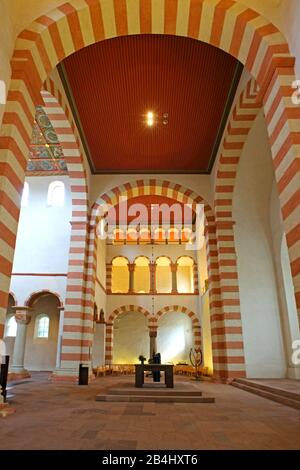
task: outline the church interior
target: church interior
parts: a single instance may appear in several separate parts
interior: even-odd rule
[[[300,4],[299,0],[16,0],[1,0],[0,59],[0,380],[0,449],[112,449],[295,450],[300,448],[300,83]]]

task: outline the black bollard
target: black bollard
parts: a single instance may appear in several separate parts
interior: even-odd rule
[[[3,356],[4,361],[1,365],[0,385],[1,389],[1,394],[3,397],[4,403],[6,403],[7,399],[6,400],[7,394],[7,380],[8,376],[9,360],[9,356]]]

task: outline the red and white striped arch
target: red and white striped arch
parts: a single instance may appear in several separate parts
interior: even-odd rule
[[[195,349],[200,349],[201,347],[201,328],[199,320],[196,314],[190,310],[183,306],[177,305],[173,305],[171,306],[167,306],[159,310],[156,314],[157,322],[159,322],[159,319],[165,314],[169,312],[180,312],[184,314],[185,314],[191,318],[193,330],[194,340],[194,345]]]
[[[112,364],[113,360],[113,331],[114,321],[117,316],[123,313],[127,313],[131,312],[142,313],[147,319],[149,328],[152,323],[152,319],[153,315],[148,311],[144,307],[135,305],[124,305],[114,310],[110,315],[107,321],[106,326],[105,352],[105,364]]]
[[[232,220],[232,203],[236,177],[240,158],[249,133],[256,118],[263,104],[258,101],[258,94],[257,85],[254,79],[250,79],[234,107],[230,116],[220,151],[220,156],[217,164],[217,168],[215,186],[215,194],[214,207],[216,219],[220,221]]]
[[[213,353],[214,372],[217,378],[225,379],[237,376],[241,377],[245,376],[245,365],[240,308],[235,308],[234,318],[224,318],[222,311],[222,304],[220,298],[220,283],[219,264],[222,265],[224,257],[223,253],[219,261],[218,247],[214,245],[214,238],[210,235],[206,241],[206,246],[208,262],[209,288],[209,295],[212,320],[211,325],[212,331]],[[203,198],[191,190],[180,185],[168,181],[152,179],[144,179],[125,183],[116,187],[99,197],[93,207],[91,217],[91,227],[95,228],[90,231],[89,252],[88,263],[90,267],[94,262],[93,274],[89,288],[93,288],[96,270],[96,228],[100,214],[106,213],[107,204],[114,206],[118,204],[120,196],[129,198],[147,195],[161,195],[185,204],[203,204],[206,218],[206,232],[212,234],[216,229],[215,217],[210,207]],[[227,302],[239,306],[239,290],[234,290],[228,297]],[[216,258],[216,263],[210,261],[213,254]],[[225,334],[230,330],[230,337],[226,339]],[[155,322],[151,329],[155,329]],[[237,278],[237,272],[234,277]]]
[[[86,172],[84,166],[83,155],[77,129],[68,103],[61,92],[52,80],[48,79],[44,85],[44,89],[41,93],[45,104],[44,109],[56,133],[63,150],[64,157],[68,168],[72,205],[71,232],[64,318],[61,359],[61,368],[76,370],[78,361],[89,360],[89,352],[92,345],[93,328],[92,312],[84,312],[88,307],[92,307],[94,292],[90,293],[86,289],[86,261],[88,237],[87,229],[88,213],[88,194]],[[54,374],[53,380],[61,380],[60,374]],[[72,371],[69,378],[67,373],[65,379],[74,380]]]
[[[294,60],[291,56],[285,39],[275,26],[256,12],[233,0],[167,0],[159,2],[155,0],[72,0],[35,20],[30,26],[19,34],[11,63],[12,75],[0,138],[0,276],[0,333],[2,337],[19,213],[20,197],[22,189],[36,104],[41,104],[40,91],[51,70],[67,56],[95,42],[122,35],[150,33],[182,35],[209,43],[231,54],[242,62],[258,83],[267,121],[290,256],[297,306],[300,310],[300,173],[299,148],[300,108],[291,101],[292,90],[291,85],[295,78],[294,69]]]
[[[218,351],[217,360],[220,368],[225,359],[224,351],[232,351],[227,355],[230,362],[234,356],[235,358],[230,367],[232,376],[241,376],[241,365],[245,362],[239,352],[243,347],[239,293],[239,285],[234,235],[234,222],[232,218],[232,207],[235,184],[239,161],[248,135],[262,105],[259,101],[257,84],[255,80],[251,78],[245,87],[232,111],[227,127],[217,164],[214,205],[216,221],[215,227],[207,227],[207,243],[211,242],[211,248],[207,261],[212,278],[209,278],[210,283],[214,283],[217,278],[220,285],[213,288],[216,295],[212,302],[210,302],[212,332],[212,347],[214,351]]]

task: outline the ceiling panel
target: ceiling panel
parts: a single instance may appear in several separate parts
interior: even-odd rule
[[[234,95],[242,67],[234,58],[214,47],[196,40],[181,37],[162,35],[139,35],[120,37],[104,41],[87,47],[65,59],[60,69],[69,98],[73,104],[89,156],[93,173],[135,172],[142,173],[207,173],[211,169],[225,121]],[[147,111],[154,111],[155,123],[153,127],[147,127],[145,118]],[[164,113],[168,113],[168,125],[162,122]]]

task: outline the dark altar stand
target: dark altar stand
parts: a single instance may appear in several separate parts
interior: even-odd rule
[[[171,364],[135,364],[135,387],[139,388],[143,387],[144,381],[144,372],[147,371],[155,372],[156,371],[160,371],[164,372],[165,378],[165,384],[167,388],[174,388],[174,384],[173,371],[174,366]]]

